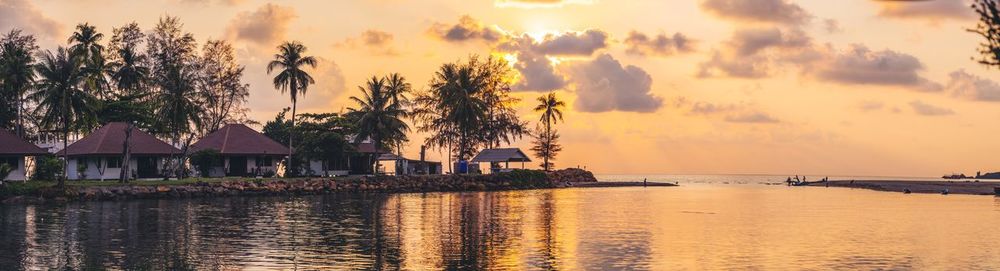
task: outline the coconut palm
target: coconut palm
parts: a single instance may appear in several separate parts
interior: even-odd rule
[[[353,96],[349,99],[357,103],[357,108],[348,108],[348,115],[351,119],[356,120],[356,133],[355,144],[364,139],[370,139],[375,148],[375,159],[372,166],[377,166],[377,160],[383,147],[396,146],[405,140],[409,127],[403,120],[408,117],[408,113],[400,103],[399,99],[405,99],[404,91],[408,89],[399,87],[407,84],[403,77],[396,75],[394,79],[373,77],[367,81],[365,86],[358,86],[362,93],[361,97]],[[395,85],[396,89],[390,88],[389,80],[396,80]],[[377,173],[377,168],[373,171]]]
[[[150,68],[144,64],[149,60],[147,56],[138,52],[134,47],[125,47],[115,53],[120,57],[118,61],[110,63],[110,76],[116,88],[124,94],[136,94],[148,83],[151,72]]]
[[[67,41],[70,45],[69,50],[71,56],[77,58],[81,59],[87,79],[85,87],[88,91],[103,98],[107,98],[106,90],[109,89],[109,85],[105,77],[107,66],[105,59],[102,54],[104,47],[100,43],[104,36],[103,34],[97,31],[95,26],[86,23],[77,25],[76,30]]]
[[[268,64],[267,69],[268,75],[278,68],[281,71],[274,77],[273,81],[274,87],[278,89],[283,93],[288,92],[292,102],[292,115],[291,119],[292,127],[294,130],[295,122],[297,99],[299,95],[304,95],[310,85],[315,83],[313,77],[303,69],[307,66],[315,68],[317,64],[317,60],[313,57],[304,55],[307,50],[305,46],[298,42],[293,41],[284,43],[278,47],[280,52],[274,55],[274,59]],[[288,169],[292,169],[293,141],[293,133],[289,133],[289,142]]]
[[[79,58],[71,57],[65,48],[59,47],[56,53],[49,51],[42,55],[40,63],[36,64],[36,71],[39,77],[35,87],[36,91],[29,97],[37,102],[36,113],[41,116],[39,124],[43,127],[53,128],[60,127],[63,133],[64,151],[68,145],[68,136],[70,131],[79,131],[84,127],[90,127],[95,121],[95,105],[99,102],[93,95],[85,90],[86,76],[82,63]],[[66,164],[64,160],[63,169],[63,174],[59,181],[59,185],[63,187],[66,176]]]
[[[551,125],[555,122],[563,120],[563,114],[562,110],[565,106],[564,102],[558,99],[555,93],[549,93],[539,97],[536,99],[539,103],[534,109],[535,112],[541,112],[542,114],[540,119],[545,125],[545,133],[547,137],[552,135]],[[549,155],[543,155],[544,163],[544,168],[547,172],[550,168],[549,160]]]

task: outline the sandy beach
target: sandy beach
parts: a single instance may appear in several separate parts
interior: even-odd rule
[[[902,192],[907,188],[913,193],[933,193],[938,194],[947,189],[950,194],[987,195],[995,195],[994,188],[1000,186],[1000,182],[992,181],[980,181],[980,182],[960,180],[961,181],[913,181],[891,180],[838,180],[825,183],[813,183],[809,186],[821,186],[838,187],[867,189],[879,191],[896,192]]]

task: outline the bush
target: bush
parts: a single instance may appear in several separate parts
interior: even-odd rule
[[[220,158],[219,152],[213,149],[200,150],[202,151],[195,152],[189,156],[189,160],[192,166],[199,172],[199,176],[204,177],[208,177],[214,161]]]
[[[3,180],[7,178],[10,173],[14,170],[13,167],[8,164],[4,163],[5,164],[0,164],[0,182],[1,184]]]
[[[510,181],[514,186],[521,187],[534,187],[548,185],[548,178],[545,172],[537,170],[532,170],[516,169],[509,172],[504,172],[493,174],[495,180],[501,180]]]
[[[63,161],[52,155],[48,155],[44,156],[39,156],[34,159],[36,159],[34,172],[32,175],[32,180],[52,181],[57,180],[60,176],[62,172],[62,162]]]

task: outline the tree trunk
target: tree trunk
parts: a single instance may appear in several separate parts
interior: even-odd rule
[[[291,123],[291,128],[289,131],[289,140],[288,169],[286,170],[290,171],[294,170],[293,163],[293,156],[294,152],[293,137],[295,128],[296,120],[296,107],[297,101],[293,100],[292,112]],[[292,176],[297,176],[299,172],[297,172]],[[286,175],[290,175],[287,172]],[[293,87],[293,91],[295,91],[294,89]]]
[[[62,97],[63,117],[62,121],[63,121],[64,148],[63,149],[63,175],[59,178],[58,187],[62,189],[65,185],[65,182],[68,177],[68,135],[69,131],[68,124],[69,126],[68,115],[69,111],[68,107],[67,100],[68,91],[64,89]]]
[[[544,155],[543,160],[543,167],[545,171],[550,171],[549,159],[551,148],[550,140],[551,132],[550,128],[551,124],[550,123],[551,121],[546,117],[546,133],[543,138],[543,142],[544,146],[543,151]]]

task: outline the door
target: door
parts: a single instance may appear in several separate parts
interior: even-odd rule
[[[159,178],[160,176],[157,166],[157,158],[153,157],[138,157],[137,160],[136,172],[137,178]]]
[[[235,156],[229,158],[229,172],[228,176],[237,176],[242,177],[247,175],[247,157],[241,156]]]

